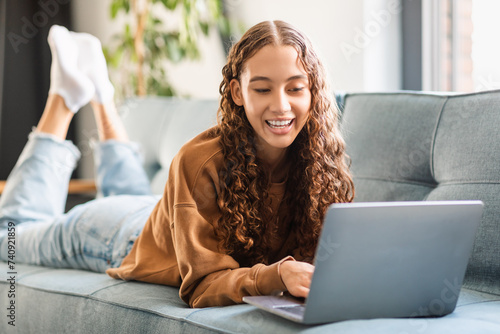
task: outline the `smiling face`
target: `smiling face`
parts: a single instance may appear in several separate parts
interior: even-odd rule
[[[262,157],[282,155],[293,142],[307,121],[311,102],[311,95],[308,76],[299,58],[297,51],[291,46],[268,46],[264,47],[245,62],[244,69],[240,76],[239,80],[233,79],[230,84],[232,98],[237,105],[243,106],[247,117],[256,134],[258,155]]]

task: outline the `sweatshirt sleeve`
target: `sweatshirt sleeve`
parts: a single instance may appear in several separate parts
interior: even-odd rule
[[[220,213],[216,203],[218,178],[217,169],[211,158],[206,161],[196,161],[197,157],[190,159],[185,157],[174,162],[175,175],[171,174],[170,185],[174,188],[169,190],[164,205],[169,205],[170,224],[171,235],[177,257],[177,261],[182,282],[180,288],[180,297],[192,307],[200,307],[228,305],[242,302],[242,297],[250,295],[268,295],[286,290],[279,273],[279,266],[281,262],[294,259],[290,257],[286,257],[280,261],[270,265],[258,264],[248,268],[242,268],[236,260],[229,255],[219,251],[214,229],[214,221],[219,217]],[[194,172],[192,166],[197,166]]]
[[[178,263],[182,280],[180,288],[180,297],[192,307],[202,307],[228,305],[242,302],[242,297],[249,295],[268,295],[287,290],[281,279],[278,269],[280,263],[294,258],[287,257],[280,261],[271,265],[257,264],[249,268],[240,268],[239,264],[230,256],[217,251],[217,244],[212,225],[205,221],[198,213],[195,207],[182,206],[174,209],[176,217],[172,233],[178,256]]]

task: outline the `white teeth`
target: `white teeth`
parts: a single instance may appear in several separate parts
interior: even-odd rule
[[[293,120],[292,118],[292,120],[282,121],[266,121],[271,127],[276,128],[276,127],[280,128],[285,127],[290,125]]]

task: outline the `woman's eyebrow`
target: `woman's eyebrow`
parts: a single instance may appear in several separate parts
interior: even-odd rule
[[[252,77],[249,82],[262,81],[271,81],[273,80],[268,77],[262,76],[254,76],[256,77]],[[301,74],[299,75],[295,75],[290,77],[285,81],[291,81],[299,79],[303,79],[307,80],[309,78],[305,75]]]
[[[264,76],[254,76],[256,77],[252,77],[249,82],[262,81],[273,81],[269,78]]]
[[[296,75],[291,77],[287,79],[287,81],[291,81],[299,79],[306,80],[308,80],[308,77],[306,75],[302,74],[298,75]]]

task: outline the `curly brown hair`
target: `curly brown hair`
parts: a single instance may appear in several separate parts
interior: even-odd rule
[[[236,105],[232,98],[230,87],[231,79],[239,80],[247,60],[267,45],[278,46],[293,46],[297,51],[301,62],[308,75],[311,94],[311,105],[308,118],[303,128],[287,152],[287,158],[291,165],[286,186],[286,194],[284,200],[290,209],[291,227],[297,237],[296,243],[302,256],[312,258],[316,247],[324,216],[330,203],[353,201],[354,187],[347,162],[348,158],[345,152],[345,144],[338,128],[338,107],[331,95],[326,79],[325,71],[309,40],[300,32],[292,26],[282,21],[266,21],[258,24],[249,29],[235,45],[231,48],[226,65],[222,68],[223,80],[220,85],[221,102],[218,112],[218,125],[212,133],[220,138],[225,164],[220,174],[220,193],[216,199],[222,215],[216,224],[215,232],[219,240],[219,247],[232,256],[242,265],[252,265],[256,263],[267,263],[274,231],[270,231],[263,217],[269,217],[270,211],[266,204],[270,179],[257,158],[255,133],[246,116],[243,106]]]

